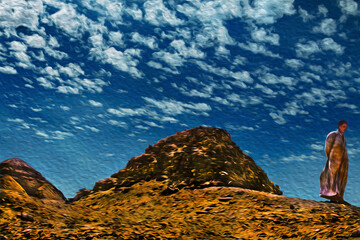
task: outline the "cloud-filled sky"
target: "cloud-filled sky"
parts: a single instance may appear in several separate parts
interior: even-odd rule
[[[0,111],[1,161],[14,157],[22,158],[42,174],[69,197],[73,197],[80,188],[92,188],[95,182],[105,178],[123,168],[131,157],[140,155],[148,145],[177,132],[202,125],[223,128],[231,134],[233,141],[263,168],[271,180],[280,186],[286,196],[319,200],[319,177],[326,161],[323,148],[326,135],[337,128],[337,122],[341,119],[347,120],[349,124],[346,134],[349,157],[349,177],[344,199],[360,206],[359,163],[360,128],[359,123],[360,69],[359,2],[354,0],[318,1],[270,0],[216,0],[174,1],[152,0],[142,1],[106,0],[76,1],[38,0],[6,0],[0,2]]]

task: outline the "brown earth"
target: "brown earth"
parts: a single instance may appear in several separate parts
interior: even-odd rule
[[[287,238],[296,239],[347,239],[360,227],[360,208],[341,204],[314,201],[295,198],[236,187],[211,187],[200,189],[183,188],[177,192],[170,194],[166,190],[169,186],[167,181],[150,180],[139,182],[130,187],[112,188],[106,191],[100,191],[69,204],[42,200],[31,197],[27,198],[12,196],[12,201],[7,197],[1,196],[0,213],[0,239],[174,239],[283,239]]]

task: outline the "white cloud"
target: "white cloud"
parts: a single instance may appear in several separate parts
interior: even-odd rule
[[[29,117],[29,119],[42,123],[48,123],[48,121],[46,121],[39,117]]]
[[[63,140],[64,139],[67,137],[75,136],[72,133],[68,132],[59,131],[55,131],[43,132],[45,131],[36,130],[35,133],[37,135],[47,139]]]
[[[175,115],[186,113],[189,113],[197,115],[198,113],[207,116],[208,116],[208,111],[211,111],[211,106],[205,103],[185,103],[171,99],[161,100],[156,100],[152,98],[144,97],[142,98],[151,105],[155,106],[166,114],[174,116]]]
[[[18,118],[13,119],[9,118],[8,117],[7,121],[17,123],[20,125],[21,129],[29,129],[35,125],[32,124],[28,124],[25,120]]]
[[[9,49],[14,51],[21,52],[25,52],[27,50],[27,46],[23,43],[18,41],[13,41],[10,43],[10,47]]]
[[[131,41],[139,43],[148,47],[153,50],[158,48],[157,39],[156,37],[147,37],[140,34],[136,32],[132,34],[131,37],[132,38]]]
[[[326,38],[321,41],[321,45],[322,49],[326,50],[330,50],[335,52],[337,54],[342,55],[344,52],[344,47],[337,43],[331,38]]]
[[[6,66],[4,67],[0,67],[0,71],[1,73],[10,74],[17,74],[17,70],[14,68],[10,66]]]
[[[319,14],[320,14],[324,17],[326,17],[328,13],[328,9],[323,5],[319,5],[318,8]]]
[[[286,65],[287,65],[292,68],[294,69],[298,69],[304,66],[306,64],[302,61],[297,59],[286,59],[285,61]]]
[[[83,127],[90,130],[90,131],[98,133],[96,132],[100,132],[100,130],[94,127],[86,125],[83,126]]]
[[[280,58],[279,54],[275,54],[268,50],[267,50],[265,46],[261,44],[255,43],[250,42],[250,43],[245,44],[243,43],[239,43],[238,45],[239,47],[252,52],[255,54],[262,54],[266,56],[277,58]]]
[[[59,72],[71,78],[74,78],[85,74],[85,73],[79,65],[75,63],[69,63],[66,67],[60,66],[62,65],[57,65],[59,69]]]
[[[109,40],[110,40],[109,44],[112,45],[119,46],[123,46],[124,44],[124,42],[122,38],[123,38],[123,34],[119,32],[110,32],[109,35]]]
[[[59,71],[49,66],[48,66],[40,71],[43,72],[41,73],[48,75],[48,76],[54,78],[52,77],[56,77],[60,76],[59,73]]]
[[[285,157],[280,158],[280,161],[287,162],[297,161],[304,162],[309,162],[318,161],[319,159],[320,158],[316,156],[318,155],[304,155],[306,154],[294,155],[292,153],[292,155]]]
[[[352,0],[342,0],[338,1],[338,2],[342,12],[347,15],[354,15],[358,14],[358,3],[356,1]]]
[[[140,125],[136,125],[135,128],[145,130],[147,130],[151,128],[146,126]]]
[[[298,57],[307,58],[311,55],[315,53],[321,52],[321,50],[319,46],[316,42],[312,41],[309,41],[309,42],[302,44],[304,43],[297,43],[296,46],[296,53]]]
[[[177,18],[175,12],[170,10],[166,8],[162,0],[149,0],[144,3],[145,15],[145,20],[146,20],[152,24],[158,26],[167,25],[176,26],[182,24],[183,22],[181,19]]]
[[[123,122],[115,120],[109,120],[108,123],[114,126],[126,128],[124,127],[127,127],[127,123],[125,122]]]
[[[165,62],[171,66],[175,67],[174,68],[178,67],[183,66],[184,62],[184,58],[183,58],[177,53],[171,53],[161,50],[161,51],[153,53],[153,57],[154,57],[161,60]]]
[[[265,73],[264,75],[259,77],[259,78],[263,83],[268,84],[284,84],[290,86],[295,85],[296,83],[295,79],[290,77],[282,76],[278,76],[271,73]]]
[[[316,143],[318,144],[312,144],[311,143],[310,148],[317,151],[321,151],[324,150],[324,144]]]
[[[273,97],[275,97],[278,93],[267,87],[263,85],[257,83],[254,87],[255,89],[259,89],[260,90],[264,93]]]
[[[71,109],[71,108],[67,106],[61,105],[60,108],[65,111],[70,111]]]
[[[310,20],[314,19],[315,17],[310,14],[305,10],[300,7],[299,8],[298,12],[299,12],[301,19],[302,17],[303,22],[308,22]]]
[[[335,20],[330,18],[326,18],[328,19],[324,19],[320,24],[320,26],[317,26],[313,28],[313,31],[316,32],[322,33],[329,36],[335,33],[336,31],[337,25]]]
[[[35,48],[44,48],[46,46],[46,42],[43,37],[37,34],[36,34],[29,36],[25,36],[24,40],[25,40],[28,45],[29,46]]]
[[[30,109],[35,112],[40,112],[44,110],[40,108],[35,108],[31,107]]]
[[[162,64],[157,62],[151,61],[150,61],[146,64],[149,66],[156,69],[162,69],[163,68]]]
[[[165,127],[161,126],[154,122],[148,121],[144,121],[144,123],[152,127],[164,128]]]
[[[60,47],[60,45],[56,38],[50,35],[48,43],[50,47],[56,48]]]
[[[212,91],[212,87],[208,88],[206,88],[202,91],[200,91],[196,89],[189,89],[185,86],[179,87],[176,83],[172,83],[172,86],[179,90],[181,93],[187,96],[194,97],[208,98],[210,99],[212,95],[211,96]]]
[[[307,72],[302,72],[304,71],[300,72],[300,79],[304,82],[313,83],[313,80],[320,81],[321,81],[321,77],[320,76],[313,73]]]
[[[90,43],[91,43],[94,48],[102,48],[104,44],[104,43],[103,35],[101,34],[96,34],[94,35],[93,35],[88,39]]]
[[[69,132],[58,131],[54,131],[51,133],[54,135],[50,138],[55,139],[61,140],[66,138],[65,137],[75,136],[73,134]]]
[[[17,60],[23,63],[24,64],[20,66],[23,66],[25,68],[31,68],[31,65],[27,63],[30,63],[31,62],[31,58],[24,52],[16,52],[12,54]]]
[[[187,47],[184,41],[182,40],[173,40],[170,44],[173,48],[177,50],[178,53],[186,58],[204,58],[205,56],[205,54],[201,51],[195,48],[195,47],[192,43],[191,47]]]
[[[107,110],[108,112],[117,116],[120,117],[135,116],[146,115],[147,112],[146,109],[142,108],[133,109],[129,108],[121,108],[115,109],[111,108]]]
[[[85,89],[88,91],[95,93],[95,92],[99,92],[99,93],[103,91],[103,86],[106,86],[110,83],[104,81],[100,79],[86,79],[75,78],[70,84],[82,90]]]
[[[58,86],[57,89],[58,92],[66,94],[79,94],[79,89],[77,88],[72,87],[68,86]]]
[[[281,18],[285,15],[293,15],[296,11],[293,6],[294,0],[255,0],[252,5],[254,6],[252,8],[247,1],[243,1],[243,4],[246,6],[244,10],[247,17],[254,19],[257,23],[262,24],[271,24],[276,23],[277,19]]]
[[[0,27],[9,31],[13,30],[19,26],[25,26],[35,31],[38,27],[39,19],[39,15],[43,13],[44,9],[42,0],[34,0],[30,1],[22,0],[13,0],[9,1],[0,1]]]
[[[341,104],[337,104],[336,107],[341,108],[348,108],[352,110],[355,110],[359,108],[355,105],[353,104],[343,103]]]
[[[57,12],[51,15],[50,17],[58,27],[65,31],[69,36],[77,38],[81,37],[84,31],[84,28],[87,28],[87,18],[83,15],[78,14],[74,8],[71,4],[63,4],[62,8]]]
[[[257,27],[251,32],[251,36],[254,41],[259,42],[265,42],[269,43],[273,45],[279,45],[279,40],[280,38],[278,34],[271,33],[269,30],[262,28],[257,28]]]
[[[286,121],[281,113],[278,113],[273,112],[269,113],[269,114],[277,124],[282,125],[286,123]]]
[[[45,49],[44,49],[47,55],[48,55],[58,60],[62,60],[67,58],[69,57],[68,54],[65,53],[57,50],[55,50],[49,47],[45,47]]]
[[[42,77],[40,77],[36,79],[38,81],[39,85],[44,87],[45,88],[50,89],[54,89],[56,87],[54,83],[49,80]]]
[[[203,70],[223,77],[232,78],[233,78],[237,81],[234,81],[230,82],[234,85],[246,88],[246,83],[250,84],[254,81],[249,72],[245,71],[241,71],[235,72],[229,70],[223,67],[214,67],[202,61],[195,60],[197,61],[193,61]]]
[[[89,100],[89,102],[92,106],[99,107],[103,107],[103,104],[99,102],[93,100]]]
[[[132,7],[128,8],[125,9],[125,12],[131,16],[134,17],[132,18],[139,21],[143,19],[143,12],[138,7],[136,4],[133,4]]]
[[[234,93],[232,93],[226,96],[226,98],[230,101],[236,103],[240,103],[242,107],[247,107],[248,105],[252,105],[263,104],[263,99],[260,97],[255,95],[251,96],[245,95],[239,96],[241,95]]]
[[[123,52],[117,50],[113,47],[106,49],[103,53],[104,62],[112,65],[117,69],[122,71],[127,72],[133,76],[133,77],[140,78],[143,76],[143,73],[136,68],[138,62],[137,60],[133,58],[133,51],[130,50],[132,49],[128,49]]]
[[[49,139],[50,137],[48,134],[39,130],[38,129],[35,133],[36,135]]]
[[[300,103],[306,106],[313,106],[315,105],[325,107],[328,102],[330,102],[342,100],[346,99],[346,95],[344,91],[343,90],[323,89],[314,87],[310,89],[310,90],[297,95],[295,95],[296,100]]]
[[[114,157],[115,155],[116,154],[107,153],[102,154],[107,157]]]
[[[220,45],[217,49],[216,47],[216,54],[219,55],[230,55],[230,50],[226,49],[224,46]]]

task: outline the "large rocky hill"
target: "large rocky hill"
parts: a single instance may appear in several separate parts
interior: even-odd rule
[[[214,186],[229,186],[240,187],[278,194],[282,194],[278,186],[268,179],[267,174],[256,164],[252,158],[248,156],[232,141],[229,133],[225,130],[217,128],[200,126],[196,128],[184,130],[164,139],[153,145],[148,147],[143,154],[137,157],[133,157],[127,164],[125,168],[112,175],[110,178],[97,182],[92,190],[82,191],[74,198],[76,200],[87,194],[94,192],[107,190],[113,187],[126,187],[143,180],[147,181],[152,179],[165,180],[169,182],[171,187],[167,191],[171,192],[176,191],[186,186],[194,188]]]
[[[18,158],[13,158],[4,161],[0,163],[0,188],[3,192],[7,190],[14,190],[22,194],[35,197],[42,199],[65,201],[66,199],[62,192],[60,191],[53,185],[47,180],[37,171],[24,161]]]
[[[225,130],[206,127],[200,127],[180,132],[148,147],[142,155],[131,159],[125,168],[114,174],[109,178],[96,183],[93,189],[80,191],[72,201],[64,201],[63,195],[50,187],[40,174],[20,159],[5,160],[1,165],[0,198],[0,239],[102,239],[202,239],[206,240],[227,239],[344,239],[360,236],[360,208],[355,206],[287,197],[282,195],[279,187],[273,184],[259,166],[232,142],[230,136]],[[52,189],[44,193],[44,189]]]

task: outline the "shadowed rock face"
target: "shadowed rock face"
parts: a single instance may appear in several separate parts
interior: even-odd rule
[[[49,199],[54,200],[65,201],[66,199],[61,191],[60,191],[42,176],[39,172],[34,169],[24,161],[20,159],[16,158],[12,158],[4,161],[0,163],[0,188],[6,189],[8,190],[25,191],[27,195],[44,199]]]
[[[233,186],[268,192],[278,194],[282,194],[278,186],[269,180],[265,172],[231,140],[231,136],[226,130],[209,127],[199,127],[179,132],[167,138],[161,140],[153,146],[149,146],[141,156],[134,157],[130,160],[125,168],[114,174],[111,177],[96,183],[93,190],[84,190],[79,194],[86,195],[92,192],[109,189],[113,187],[129,186],[142,180],[150,180],[152,179],[165,180],[171,184],[173,189],[188,186],[196,187],[215,186]]]

